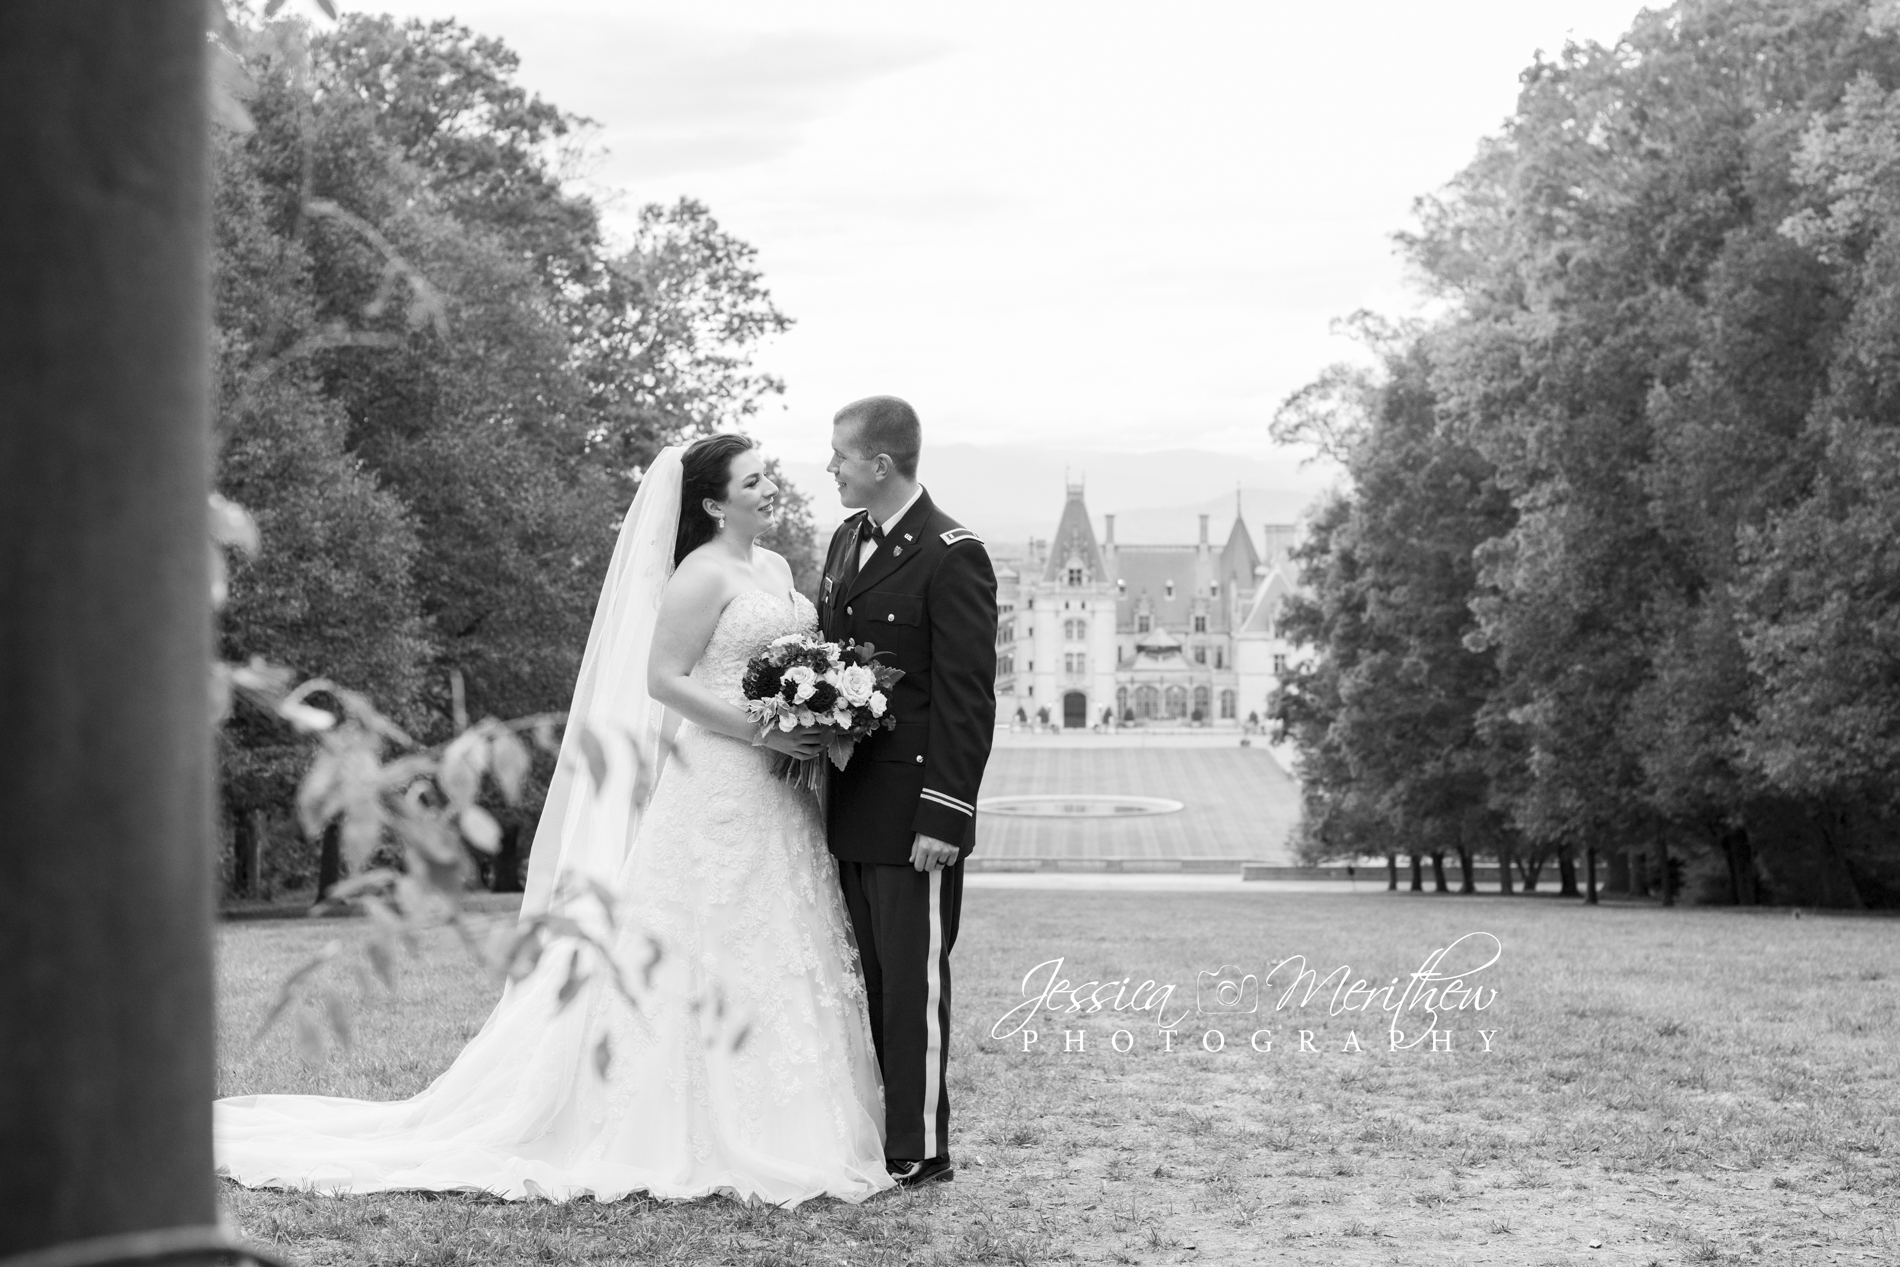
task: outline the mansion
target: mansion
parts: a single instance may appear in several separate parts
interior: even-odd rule
[[[1294,584],[1289,554],[1297,531],[1292,525],[1267,525],[1258,550],[1238,511],[1224,545],[1215,548],[1209,540],[1209,515],[1200,515],[1198,545],[1125,545],[1115,542],[1113,515],[1104,516],[1104,533],[1098,542],[1080,485],[1072,485],[1052,540],[1031,542],[1025,557],[997,560],[999,618],[997,692],[999,723],[1021,714],[1033,723],[1046,708],[1049,720],[1066,728],[1092,727],[1112,718],[1117,724],[1206,725],[1227,729],[1266,719],[1268,704],[1293,651],[1273,629],[1280,608]]]

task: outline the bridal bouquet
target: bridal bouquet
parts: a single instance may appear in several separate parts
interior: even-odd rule
[[[888,690],[904,675],[902,670],[876,662],[873,644],[828,642],[798,633],[778,638],[749,661],[741,684],[747,713],[760,724],[761,738],[775,728],[787,732],[806,725],[823,727],[826,753],[837,768],[844,770],[856,742],[880,729],[894,729],[897,720],[888,710]],[[821,764],[816,758],[791,762],[786,778],[813,791],[819,787]]]

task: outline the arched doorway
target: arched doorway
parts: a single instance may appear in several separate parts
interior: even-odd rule
[[[1065,728],[1084,728],[1088,725],[1086,695],[1079,691],[1066,692],[1063,698],[1063,724]]]
[[[1187,714],[1187,690],[1181,686],[1168,686],[1165,693],[1166,709],[1166,717],[1171,720],[1184,718]]]
[[[1144,720],[1157,718],[1158,714],[1159,693],[1154,686],[1144,685],[1137,687],[1135,694],[1137,716]]]

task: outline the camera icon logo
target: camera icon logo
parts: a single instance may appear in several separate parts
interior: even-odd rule
[[[1203,1014],[1238,1015],[1256,1013],[1259,1005],[1259,985],[1255,974],[1242,974],[1240,967],[1222,964],[1217,970],[1199,972],[1197,976],[1197,1010]]]

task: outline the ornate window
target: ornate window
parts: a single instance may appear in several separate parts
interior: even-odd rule
[[[1215,649],[1215,667],[1218,669],[1224,667],[1224,653],[1222,648],[1217,646]]]
[[[1140,718],[1153,719],[1159,716],[1159,693],[1155,687],[1145,685],[1137,688],[1135,694],[1135,711]]]
[[[1065,653],[1064,658],[1064,665],[1065,673],[1072,675],[1081,675],[1087,672],[1087,658],[1086,653]]]
[[[1193,631],[1196,633],[1207,633],[1207,618],[1205,614],[1196,614],[1193,618]]]
[[[1118,717],[1126,716],[1129,710],[1129,692],[1125,685],[1116,690],[1116,711]]]
[[[1064,621],[1064,639],[1070,641],[1082,641],[1086,639],[1088,628],[1087,620],[1076,619]]]
[[[1234,720],[1236,710],[1236,693],[1232,690],[1223,690],[1220,695],[1220,711],[1219,715],[1222,720]]]
[[[1083,569],[1079,566],[1072,566],[1067,569],[1067,584],[1072,587],[1080,587],[1083,583]]]
[[[1137,616],[1137,632],[1145,634],[1151,632],[1151,618],[1148,614],[1144,613]]]
[[[1179,685],[1167,687],[1165,693],[1166,716],[1170,719],[1177,719],[1185,717],[1187,713],[1187,690]]]
[[[1209,688],[1204,685],[1194,687],[1193,697],[1194,701],[1193,710],[1193,717],[1205,721],[1209,715],[1211,701]]]
[[[1206,665],[1206,647],[1198,645],[1193,648],[1194,654],[1194,663],[1203,665]]]
[[[1275,676],[1284,676],[1287,666],[1285,654],[1275,654],[1272,658],[1272,670]]]

